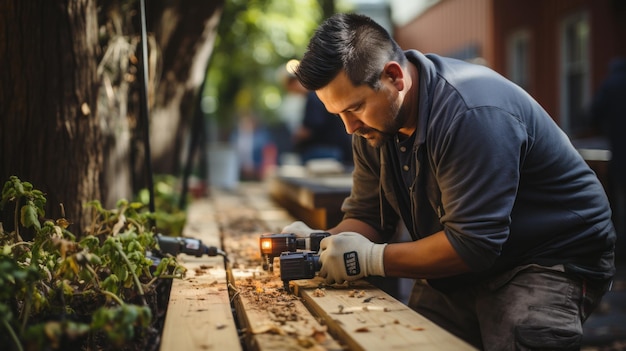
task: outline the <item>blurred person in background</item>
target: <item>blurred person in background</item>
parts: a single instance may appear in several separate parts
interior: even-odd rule
[[[235,147],[239,164],[240,178],[243,180],[259,180],[263,178],[264,166],[270,161],[266,160],[268,148],[274,147],[271,141],[268,131],[264,126],[260,124],[256,116],[250,112],[245,112],[240,115],[236,128],[231,135],[231,144]]]
[[[622,260],[626,258],[619,256],[626,254],[624,240],[626,240],[626,59],[621,57],[615,59],[611,62],[608,75],[596,92],[591,107],[591,113],[595,122],[608,138],[611,155],[608,172],[608,191],[614,215],[614,220],[619,239],[617,243],[617,258]]]
[[[335,115],[328,112],[324,105],[315,93],[312,91],[307,93],[307,98],[304,113],[304,117],[300,126],[296,131],[293,136],[295,148],[301,157],[302,163],[306,164],[308,161],[316,159],[333,159],[345,165],[352,165],[352,155],[351,136],[345,132],[345,128],[340,118]]]
[[[284,76],[282,80],[287,93],[285,96],[283,104],[279,110],[279,115],[289,128],[290,134],[291,148],[299,157],[299,162],[303,164],[315,159],[332,159],[340,162],[345,165],[352,165],[351,137],[345,131],[343,123],[334,115],[328,112],[315,93],[304,88],[297,78],[293,73],[299,62],[298,60],[289,60],[285,66],[285,70],[280,73]]]

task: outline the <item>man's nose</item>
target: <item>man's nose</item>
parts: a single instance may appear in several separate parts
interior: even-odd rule
[[[348,134],[352,134],[360,127],[362,123],[356,118],[350,116],[346,114],[340,114],[340,118],[341,118],[344,124],[346,131]]]

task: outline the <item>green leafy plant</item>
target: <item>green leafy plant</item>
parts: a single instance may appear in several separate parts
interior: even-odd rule
[[[42,192],[13,176],[4,185],[0,202],[2,210],[14,214],[14,229],[9,232],[0,225],[0,342],[14,350],[35,349],[66,349],[76,344],[85,346],[103,339],[113,348],[145,338],[152,322],[155,309],[148,301],[153,301],[157,284],[167,278],[183,277],[184,269],[173,257],[163,257],[156,262],[148,254],[157,248],[155,236],[149,228],[152,217],[142,204],[120,200],[115,210],[105,210],[97,200],[89,203],[93,213],[90,231],[79,240],[68,230],[69,222],[64,218],[42,221],[46,200]],[[21,233],[26,230],[35,232],[33,240],[23,240]]]

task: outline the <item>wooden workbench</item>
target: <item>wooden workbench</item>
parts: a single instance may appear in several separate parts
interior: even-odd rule
[[[189,209],[184,235],[200,238],[203,242],[220,246],[229,254],[226,266],[220,258],[200,258],[178,257],[190,271],[186,278],[174,280],[160,348],[164,351],[195,350],[398,350],[471,350],[471,347],[380,290],[364,281],[344,285],[324,286],[319,278],[291,282],[292,293],[284,290],[279,275],[278,260],[275,264],[275,273],[264,271],[258,245],[259,234],[276,232],[295,219],[269,197],[266,183],[243,184],[234,192],[212,190],[210,198],[194,202]]]
[[[288,210],[291,214],[304,222],[312,228],[327,228],[335,226],[342,218],[341,206],[344,200],[350,193],[352,182],[351,173],[320,176],[286,176],[278,175],[269,180],[269,194],[273,200]]]

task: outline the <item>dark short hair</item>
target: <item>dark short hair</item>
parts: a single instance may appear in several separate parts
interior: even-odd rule
[[[351,81],[356,86],[366,84],[377,90],[379,79],[385,64],[390,61],[395,61],[404,66],[407,61],[403,51],[384,28],[370,18],[364,15],[339,13],[330,17],[319,26],[310,41],[303,57],[294,73],[304,87],[310,90],[317,90],[327,85],[343,68]]]

